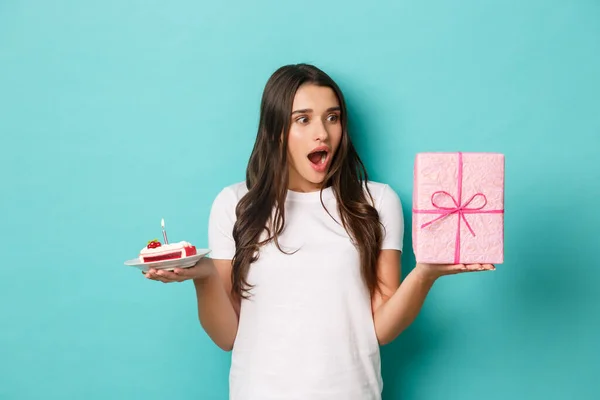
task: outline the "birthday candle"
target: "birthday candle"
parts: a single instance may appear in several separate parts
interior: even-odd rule
[[[164,219],[165,218],[161,219],[161,224],[163,236],[164,242],[166,244],[168,244],[168,241],[165,228],[164,225]]]

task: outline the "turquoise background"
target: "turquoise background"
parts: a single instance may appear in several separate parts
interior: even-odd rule
[[[221,187],[241,180],[256,132],[260,97],[266,80],[280,64],[311,62],[329,72],[347,94],[355,141],[373,179],[389,183],[402,197],[407,226],[404,274],[414,265],[409,231],[414,155],[421,151],[497,151],[506,154],[506,262],[493,272],[445,277],[436,283],[415,323],[392,344],[383,348],[384,398],[410,400],[600,399],[600,290],[599,248],[600,148],[600,3],[596,1],[393,1],[368,3],[359,1],[248,2],[146,1],[4,1],[0,3],[0,188],[2,276],[0,280],[0,399],[226,399],[229,356],[210,342],[197,321],[194,289],[191,283],[165,285],[145,280],[138,271],[124,265],[150,238],[160,238],[160,219],[164,216],[170,240],[188,240],[205,247],[210,204]]]

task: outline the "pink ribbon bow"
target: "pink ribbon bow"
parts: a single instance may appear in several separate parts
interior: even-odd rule
[[[460,262],[460,231],[461,221],[464,221],[471,234],[476,236],[474,231],[466,218],[465,214],[485,213],[490,214],[499,214],[505,211],[501,209],[497,210],[482,210],[487,204],[487,197],[482,193],[477,193],[470,197],[468,201],[462,204],[462,192],[463,166],[462,153],[458,151],[458,181],[457,198],[455,198],[449,193],[445,191],[437,191],[432,194],[431,198],[431,202],[434,209],[424,210],[413,209],[413,213],[432,214],[440,214],[437,218],[421,225],[421,228],[425,228],[430,225],[439,220],[447,217],[453,214],[458,214],[455,247],[454,263],[457,264]],[[442,194],[451,199],[454,203],[454,207],[447,207],[439,206],[434,199],[437,194]],[[484,201],[483,205],[476,207],[468,207],[477,197],[482,197]]]

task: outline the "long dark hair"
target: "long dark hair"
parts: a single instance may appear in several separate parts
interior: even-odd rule
[[[247,298],[251,287],[246,278],[251,264],[258,259],[260,247],[273,240],[280,250],[278,238],[285,224],[285,203],[288,187],[287,147],[293,102],[297,89],[304,84],[312,84],[331,88],[337,96],[341,110],[342,138],[321,188],[331,186],[337,200],[339,214],[344,227],[359,250],[362,276],[371,294],[378,289],[377,262],[382,240],[382,228],[377,210],[372,206],[373,200],[366,184],[368,179],[366,170],[348,135],[346,106],[343,94],[337,84],[324,72],[312,65],[298,64],[284,66],[275,71],[266,84],[261,102],[259,126],[255,144],[248,163],[246,174],[247,193],[239,202],[236,209],[237,220],[233,229],[236,251],[233,259],[232,292],[234,296]],[[266,237],[261,241],[261,235],[266,232]]]

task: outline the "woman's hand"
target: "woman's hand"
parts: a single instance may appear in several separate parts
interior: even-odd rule
[[[449,275],[468,272],[486,271],[495,270],[495,266],[492,264],[435,264],[417,263],[415,270],[421,277],[429,281],[434,281],[440,277],[445,275]]]
[[[157,281],[160,281],[164,283],[181,282],[192,279],[197,279],[202,280],[207,278],[217,272],[211,258],[202,257],[194,266],[187,268],[176,268],[172,271],[169,271],[151,268],[147,272],[143,272],[146,278]]]

